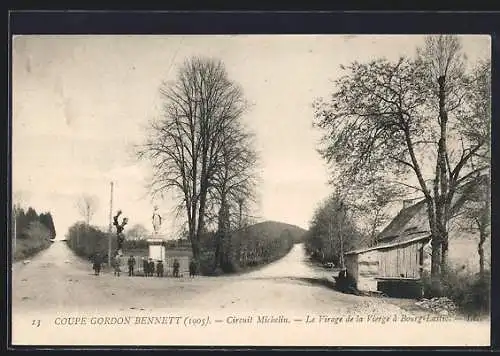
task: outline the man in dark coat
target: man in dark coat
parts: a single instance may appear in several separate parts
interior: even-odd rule
[[[196,274],[196,263],[194,259],[193,258],[190,262],[189,267],[189,271],[190,277],[194,277]]]
[[[150,257],[149,264],[148,268],[149,276],[154,276],[155,268],[155,264],[153,259],[151,258]]]
[[[156,267],[157,277],[163,277],[164,272],[164,268],[163,263],[161,260],[158,260]]]
[[[100,273],[102,261],[102,259],[100,255],[101,254],[97,252],[94,257],[93,266],[94,272],[95,270],[95,275],[99,275]]]
[[[142,260],[143,264],[143,269],[144,275],[146,278],[149,274],[149,264],[146,258],[144,256]]]
[[[134,276],[134,268],[136,263],[135,258],[131,255],[128,260],[128,275],[130,276]]]

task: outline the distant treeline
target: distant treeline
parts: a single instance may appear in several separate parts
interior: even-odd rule
[[[55,238],[56,234],[55,228],[52,216],[50,212],[38,214],[34,208],[30,207],[25,211],[23,208],[16,207],[14,210],[15,216],[15,232],[13,231],[11,236],[16,238],[13,245],[14,260],[23,259],[32,256],[38,252],[49,247],[51,243],[51,239]]]
[[[68,246],[79,256],[87,258],[92,258],[98,251],[107,261],[109,239],[111,238],[111,243],[112,251],[115,251],[117,247],[116,235],[101,231],[99,228],[88,225],[83,222],[77,222],[70,227],[66,239]]]
[[[180,239],[176,239],[170,240],[165,241],[165,245],[167,249],[172,248],[174,249],[179,248],[190,249],[191,247],[189,241],[190,240],[178,238]],[[124,243],[124,249],[144,249],[148,248],[148,244],[147,239],[140,239],[136,240],[125,240]]]
[[[82,222],[77,222],[70,227],[67,236],[67,245],[78,255],[87,258],[91,258],[98,252],[107,260],[109,245],[109,238],[111,238],[111,247],[113,252],[116,250],[117,246],[115,233],[104,232],[98,228]],[[146,239],[141,239],[137,240],[125,240],[123,246],[124,254],[129,250],[135,250],[148,249],[148,244]],[[167,248],[190,248],[189,242],[182,239],[167,241]]]

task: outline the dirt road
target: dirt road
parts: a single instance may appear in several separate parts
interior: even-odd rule
[[[369,304],[390,308],[398,308],[380,299],[360,297],[338,293],[322,285],[322,280],[326,275],[327,271],[307,264],[302,244],[296,245],[289,254],[280,260],[258,270],[238,276],[184,278],[180,279],[161,278],[128,277],[125,272],[118,278],[109,273],[94,277],[90,263],[74,255],[64,242],[55,242],[52,246],[31,260],[29,264],[17,263],[13,266],[13,298],[12,303],[14,311],[49,309],[65,310],[114,309],[120,310],[134,308],[147,310],[166,307],[175,307],[220,309],[229,308],[239,310],[243,309],[252,311],[278,307],[284,310],[306,310],[317,309],[323,311],[349,311],[354,308],[364,307]]]
[[[16,263],[13,267],[12,294],[13,334],[22,344],[26,338],[54,344],[63,343],[106,343],[113,339],[121,344],[157,344],[159,336],[155,333],[145,332],[138,341],[137,330],[132,328],[112,333],[104,333],[88,328],[82,333],[76,333],[70,328],[56,328],[55,315],[142,315],[182,313],[186,315],[205,315],[209,318],[220,318],[219,322],[228,328],[233,320],[243,323],[264,314],[276,318],[296,319],[295,329],[312,344],[343,345],[349,338],[332,338],[324,334],[324,329],[307,328],[306,334],[300,323],[305,323],[308,316],[318,318],[322,315],[333,319],[324,324],[338,325],[339,318],[357,315],[367,318],[371,315],[370,325],[387,327],[387,315],[405,315],[410,318],[412,313],[401,309],[388,299],[363,297],[339,293],[324,285],[325,270],[313,266],[306,262],[303,245],[299,244],[284,258],[258,270],[238,276],[182,278],[161,278],[129,277],[125,274],[115,278],[111,272],[95,277],[90,263],[79,258],[70,251],[65,242],[55,242],[50,248],[36,256],[28,264]],[[221,326],[201,333],[191,334],[179,330],[170,331],[171,338],[180,344],[194,343],[229,344],[221,341],[230,334],[221,333]],[[253,328],[253,336],[232,335],[231,340],[238,344],[275,344],[269,330]],[[32,320],[40,320],[54,328],[44,329],[46,334],[26,333]],[[363,342],[358,344],[370,345],[381,341],[370,334],[364,336]],[[285,345],[299,341],[287,333]],[[356,328],[347,335],[356,337]],[[432,337],[432,331],[426,324],[426,330]],[[417,339],[422,340],[422,332]]]

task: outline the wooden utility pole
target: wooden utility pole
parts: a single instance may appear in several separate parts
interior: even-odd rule
[[[108,233],[109,231],[108,238],[108,266],[111,266],[111,260],[112,240],[112,221],[113,201],[113,186],[114,186],[113,182],[110,182],[110,203],[109,220],[109,224]]]

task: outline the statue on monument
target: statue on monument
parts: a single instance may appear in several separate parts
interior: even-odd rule
[[[114,216],[113,221],[113,225],[116,227],[117,231],[117,250],[118,254],[121,254],[123,243],[125,238],[123,232],[125,226],[128,222],[128,218],[124,217],[121,223],[120,224],[118,220],[123,211],[119,210],[116,216]]]
[[[152,218],[152,222],[153,226],[154,234],[157,235],[161,226],[162,220],[162,218],[158,212],[158,206],[155,206],[154,208],[154,212]]]

